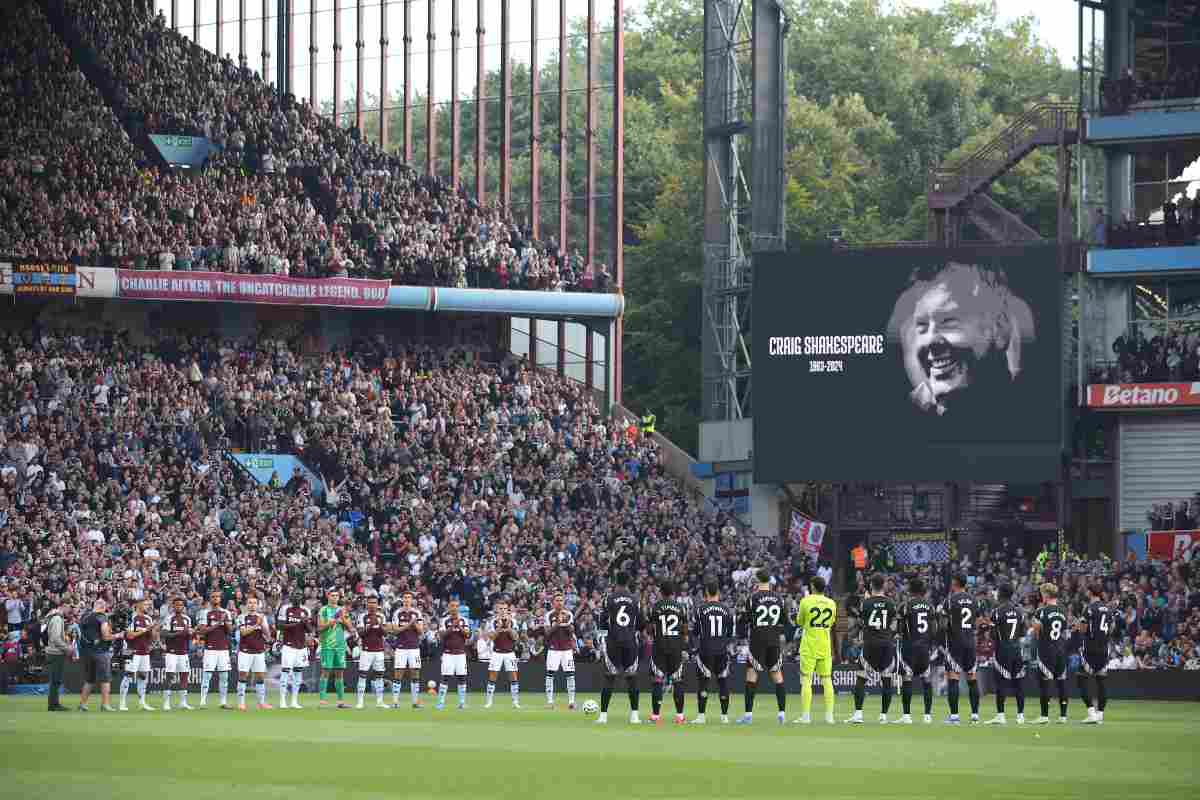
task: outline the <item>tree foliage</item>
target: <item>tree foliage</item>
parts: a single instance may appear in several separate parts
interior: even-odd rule
[[[951,0],[936,10],[905,8],[880,0],[784,0],[789,20],[785,198],[789,241],[822,240],[835,230],[851,243],[921,239],[925,234],[926,171],[951,156],[966,156],[1017,115],[1043,97],[1071,98],[1078,78],[1035,33],[1031,18],[1001,24],[994,4],[980,0]],[[627,20],[626,210],[626,321],[624,397],[631,409],[656,411],[660,428],[683,448],[696,453],[701,390],[702,262],[703,138],[702,134],[703,0],[647,0],[641,13]],[[1034,153],[992,188],[996,199],[1047,236],[1055,232],[1055,163],[1052,153]]]

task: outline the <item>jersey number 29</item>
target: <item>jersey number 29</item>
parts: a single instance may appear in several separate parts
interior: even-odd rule
[[[759,606],[757,610],[756,627],[774,626],[779,624],[781,613],[781,608],[777,605],[766,605],[764,606]]]

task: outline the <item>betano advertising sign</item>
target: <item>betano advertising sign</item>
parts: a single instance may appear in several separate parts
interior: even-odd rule
[[[1092,384],[1088,386],[1087,397],[1087,405],[1094,408],[1109,409],[1159,408],[1164,407],[1200,407],[1200,383],[1144,383],[1142,384]]]

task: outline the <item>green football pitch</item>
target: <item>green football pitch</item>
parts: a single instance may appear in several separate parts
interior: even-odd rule
[[[506,695],[489,711],[474,693],[467,711],[422,709],[377,710],[369,693],[366,711],[319,709],[310,695],[304,711],[225,711],[97,713],[45,713],[45,698],[0,698],[0,796],[18,798],[166,798],[288,798],[524,798],[688,798],[946,798],[1085,798],[1089,800],[1198,797],[1200,787],[1200,703],[1113,702],[1102,726],[1015,727],[1008,728],[924,726],[878,726],[878,699],[867,698],[867,725],[777,726],[772,697],[760,697],[754,726],[698,726],[628,726],[625,696],[614,698],[609,725],[602,728],[580,713],[543,709],[540,695],[525,695],[526,710],[512,711]],[[838,697],[838,719],[845,717],[850,700]],[[1075,701],[1071,715],[1078,721],[1084,709]],[[934,715],[945,715],[944,700],[937,700]],[[650,699],[643,693],[643,715]]]

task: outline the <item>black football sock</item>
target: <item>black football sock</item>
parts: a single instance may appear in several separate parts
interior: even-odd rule
[[[628,693],[631,711],[635,712],[639,710],[639,705],[640,691],[635,682],[635,679],[631,678]]]
[[[913,693],[913,684],[911,680],[903,680],[901,688],[901,697],[903,712],[906,716],[911,714],[911,704]]]
[[[997,714],[1001,715],[1005,713],[1005,688],[1006,679],[998,676],[995,694],[995,701]]]
[[[866,683],[866,678],[860,675],[856,679],[854,690],[854,696],[855,712],[862,712],[865,699]]]
[[[1056,680],[1060,711],[1060,716],[1066,717],[1068,712],[1069,694],[1066,680]]]
[[[1097,710],[1102,713],[1105,709],[1107,701],[1106,681],[1106,677],[1100,676],[1096,676],[1097,694]]]
[[[967,679],[970,706],[972,715],[978,715],[980,702],[980,693],[977,679]]]
[[[1039,686],[1041,714],[1042,717],[1049,717],[1050,687],[1050,682],[1043,677],[1039,679]]]
[[[754,705],[755,695],[757,683],[756,682],[750,681],[746,681],[744,690],[745,706],[745,713],[752,713]]]
[[[786,686],[783,682],[775,685],[775,689],[778,708],[780,712],[786,712],[786,699],[787,695]]]
[[[718,678],[718,685],[719,697],[722,715],[728,715],[730,700],[730,692],[727,678]]]
[[[698,715],[704,715],[706,711],[708,697],[706,688],[701,688],[697,696]]]
[[[684,714],[685,696],[684,686],[681,680],[674,685],[674,700],[676,714]]]
[[[932,714],[933,698],[933,690],[932,683],[928,680],[923,680],[923,692],[924,712],[927,716]]]
[[[652,715],[657,716],[660,714],[663,695],[663,685],[658,682],[654,682],[652,689]]]
[[[884,716],[889,712],[894,691],[893,682],[892,678],[885,676],[882,680],[882,702],[881,709]]]
[[[1092,701],[1090,696],[1088,676],[1082,672],[1077,675],[1077,683],[1083,703],[1088,708],[1092,708]]]
[[[960,688],[958,678],[949,680],[947,687],[947,697],[951,716],[957,716],[959,712],[959,700]]]
[[[600,705],[601,705],[601,713],[607,713],[611,700],[613,692],[611,685],[602,688]]]
[[[1012,683],[1013,693],[1016,700],[1018,714],[1023,715],[1025,706],[1025,695],[1023,683],[1020,678],[1013,678]]]

